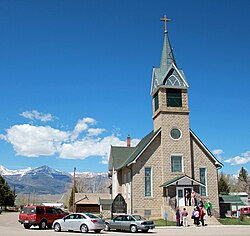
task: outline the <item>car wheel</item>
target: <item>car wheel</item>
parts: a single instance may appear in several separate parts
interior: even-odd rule
[[[30,229],[31,225],[27,224],[24,224],[24,228],[26,229]]]
[[[80,231],[83,233],[87,233],[89,230],[87,225],[86,224],[82,224],[80,228]]]
[[[110,231],[111,229],[109,225],[109,224],[106,223],[105,226],[105,231]]]
[[[99,230],[94,230],[95,233],[100,233],[101,231],[101,229],[97,229]]]
[[[143,233],[147,233],[149,230],[147,228],[146,230],[142,230]]]
[[[131,225],[130,227],[130,231],[133,233],[137,232],[138,230],[136,225]]]
[[[54,231],[56,232],[60,232],[61,231],[61,227],[59,223],[56,223],[54,226]]]
[[[47,225],[46,221],[44,220],[40,222],[39,227],[41,229],[45,229]]]

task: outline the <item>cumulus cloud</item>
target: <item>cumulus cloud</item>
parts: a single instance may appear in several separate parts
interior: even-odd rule
[[[247,163],[250,162],[250,151],[246,151],[246,152],[241,154],[241,155],[225,160],[225,162],[230,164],[231,165],[242,165]]]
[[[92,118],[86,117],[88,118],[84,118],[80,120],[79,119],[72,133],[71,139],[73,140],[77,139],[80,133],[87,130],[90,125],[92,125],[96,124],[96,121]]]
[[[55,154],[63,141],[66,141],[68,137],[68,133],[63,131],[58,130],[48,126],[35,126],[28,124],[24,124],[22,125],[15,125],[8,129],[5,138],[8,142],[12,144],[15,151],[17,155],[25,156],[30,157],[47,156]]]
[[[93,156],[108,157],[111,145],[124,146],[126,145],[126,142],[122,141],[117,137],[116,137],[112,135],[110,136],[104,137],[103,139],[99,138],[93,138],[85,137],[84,139],[70,143],[66,143],[62,145],[62,149],[60,153],[60,157],[62,158],[69,159],[85,159],[86,157]]]
[[[49,114],[44,114],[36,110],[31,110],[33,111],[26,111],[21,113],[20,116],[33,120],[39,120],[43,122],[52,121],[54,118],[51,114],[47,113]]]
[[[97,123],[94,119],[87,117],[79,120],[72,131],[65,131],[53,128],[49,126],[36,126],[29,124],[14,125],[7,129],[5,134],[0,134],[0,139],[6,141],[12,145],[17,155],[29,157],[50,156],[56,155],[60,158],[67,159],[84,159],[90,157],[97,156],[101,158],[100,163],[107,164],[111,145],[118,146],[126,146],[126,141],[122,141],[114,134],[104,137],[98,136],[107,130],[100,128],[96,128],[90,127]],[[136,146],[140,140],[138,139],[131,139],[131,145]]]

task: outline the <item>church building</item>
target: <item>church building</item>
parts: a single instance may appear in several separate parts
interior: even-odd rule
[[[178,68],[174,56],[169,39],[167,28],[168,19],[164,16],[161,20],[165,22],[164,33],[164,40],[159,68],[153,68],[151,88],[152,108],[153,130],[142,139],[135,148],[130,146],[130,137],[127,138],[127,147],[112,146],[109,159],[109,174],[112,179],[111,194],[112,199],[122,196],[126,205],[126,213],[135,213],[146,217],[157,218],[163,218],[166,213],[174,215],[175,209],[178,207],[190,206],[190,195],[193,190],[197,200],[202,200],[204,203],[209,200],[213,205],[213,215],[219,218],[218,171],[223,165],[209,150],[190,128],[189,115],[190,111],[188,101],[188,96],[189,86],[182,70]]]

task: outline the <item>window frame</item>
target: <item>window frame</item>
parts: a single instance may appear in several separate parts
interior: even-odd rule
[[[153,98],[154,102],[154,111],[157,111],[159,108],[159,93],[157,92],[154,96],[154,100]]]
[[[144,197],[152,197],[153,195],[152,179],[152,167],[146,166],[144,169]],[[146,170],[150,170],[150,176],[146,176]],[[146,181],[149,181],[149,191],[148,191],[147,187],[148,188],[147,184],[148,182]]]
[[[207,196],[207,168],[205,167],[201,167],[199,168],[200,182],[205,185],[205,187],[201,186],[200,187],[200,194],[201,196]],[[204,175],[204,181],[202,181],[201,170],[203,169],[205,170]],[[204,195],[203,194],[202,188],[203,189],[204,189],[205,192]]]
[[[166,90],[166,99],[167,107],[181,107],[179,108],[183,107],[182,100],[182,90],[180,89],[173,89],[169,88],[167,89]],[[179,96],[176,96],[177,95]]]
[[[171,173],[183,173],[184,171],[183,160],[183,156],[180,154],[172,154],[171,157]],[[174,158],[177,158],[178,156],[181,160],[180,161],[181,166],[181,170],[174,170],[174,164],[173,166],[174,162],[173,163]]]

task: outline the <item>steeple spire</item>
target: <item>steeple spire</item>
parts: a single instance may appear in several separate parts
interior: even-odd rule
[[[164,14],[164,17],[159,20],[164,22],[164,40],[161,57],[160,63],[160,67],[153,68],[152,76],[151,93],[152,97],[160,87],[162,86],[170,88],[188,88],[188,85],[186,79],[182,70],[178,69],[174,56],[173,52],[168,35],[167,24],[167,23],[171,21]]]
[[[169,68],[172,63],[176,64],[173,53],[172,47],[171,47],[168,35],[167,26],[167,22],[168,22],[172,21],[166,17],[166,15],[165,14],[163,18],[160,18],[160,21],[164,21],[164,41],[163,46],[161,59],[160,64],[160,69],[162,73],[166,73],[166,72]]]

